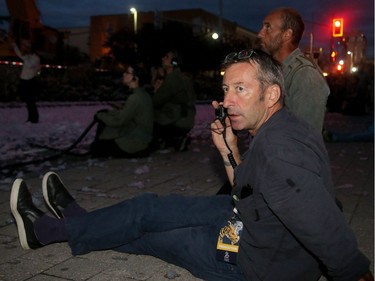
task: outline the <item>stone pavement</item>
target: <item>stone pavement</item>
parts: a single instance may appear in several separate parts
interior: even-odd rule
[[[104,207],[145,192],[155,192],[162,195],[173,193],[188,195],[199,195],[214,194],[225,180],[222,163],[210,141],[193,143],[190,150],[182,153],[171,152],[167,153],[156,152],[149,158],[135,160],[127,159],[91,160],[76,160],[74,166],[60,171],[56,170],[75,198],[88,210]],[[52,245],[36,250],[24,250],[20,247],[15,226],[9,210],[10,182],[9,189],[2,188],[0,192],[0,281],[85,280],[166,280],[171,279],[179,281],[188,280],[198,280],[185,270],[152,257],[131,255],[110,251],[95,252],[82,256],[73,257],[66,243]],[[331,158],[333,177],[339,198],[344,206],[344,214],[357,235],[359,246],[372,262],[372,269],[374,262],[374,154],[372,141],[367,143],[326,143]],[[40,173],[26,174],[24,178],[27,182],[34,196],[34,201],[40,208],[45,209],[42,199],[41,186],[41,177],[46,171],[40,171]]]

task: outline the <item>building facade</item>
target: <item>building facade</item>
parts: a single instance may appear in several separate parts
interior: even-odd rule
[[[209,35],[215,32],[219,35],[224,42],[232,42],[239,40],[247,43],[247,45],[252,46],[257,38],[257,33],[225,19],[201,9],[190,9],[186,10],[177,10],[149,12],[138,12],[136,17],[137,21],[135,22],[134,14],[99,15],[90,17],[90,31],[89,42],[90,56],[91,60],[95,60],[109,53],[109,49],[104,46],[111,35],[122,30],[129,32],[135,32],[142,29],[145,24],[151,24],[157,29],[161,29],[166,22],[176,22],[191,26],[193,34],[197,36],[202,36]]]

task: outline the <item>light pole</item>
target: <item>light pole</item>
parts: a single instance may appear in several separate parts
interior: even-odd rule
[[[137,11],[133,6],[130,10],[130,11],[134,16],[134,34],[137,34]]]
[[[223,35],[223,5],[222,0],[219,0],[219,36],[222,37]]]

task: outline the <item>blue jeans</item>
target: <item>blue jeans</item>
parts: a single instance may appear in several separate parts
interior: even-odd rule
[[[109,207],[97,210],[77,217],[67,218],[66,226],[68,234],[68,242],[72,250],[73,255],[82,255],[91,251],[112,249],[117,251],[135,254],[143,254],[153,256],[187,269],[194,275],[205,280],[245,280],[239,267],[216,260],[216,244],[220,228],[231,216],[233,207],[230,196],[226,195],[203,197],[187,197],[176,195],[160,197],[155,194],[148,193]]]

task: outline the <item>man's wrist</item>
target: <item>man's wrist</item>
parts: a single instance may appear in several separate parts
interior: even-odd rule
[[[223,161],[224,165],[225,166],[232,166],[230,162],[226,160]]]

